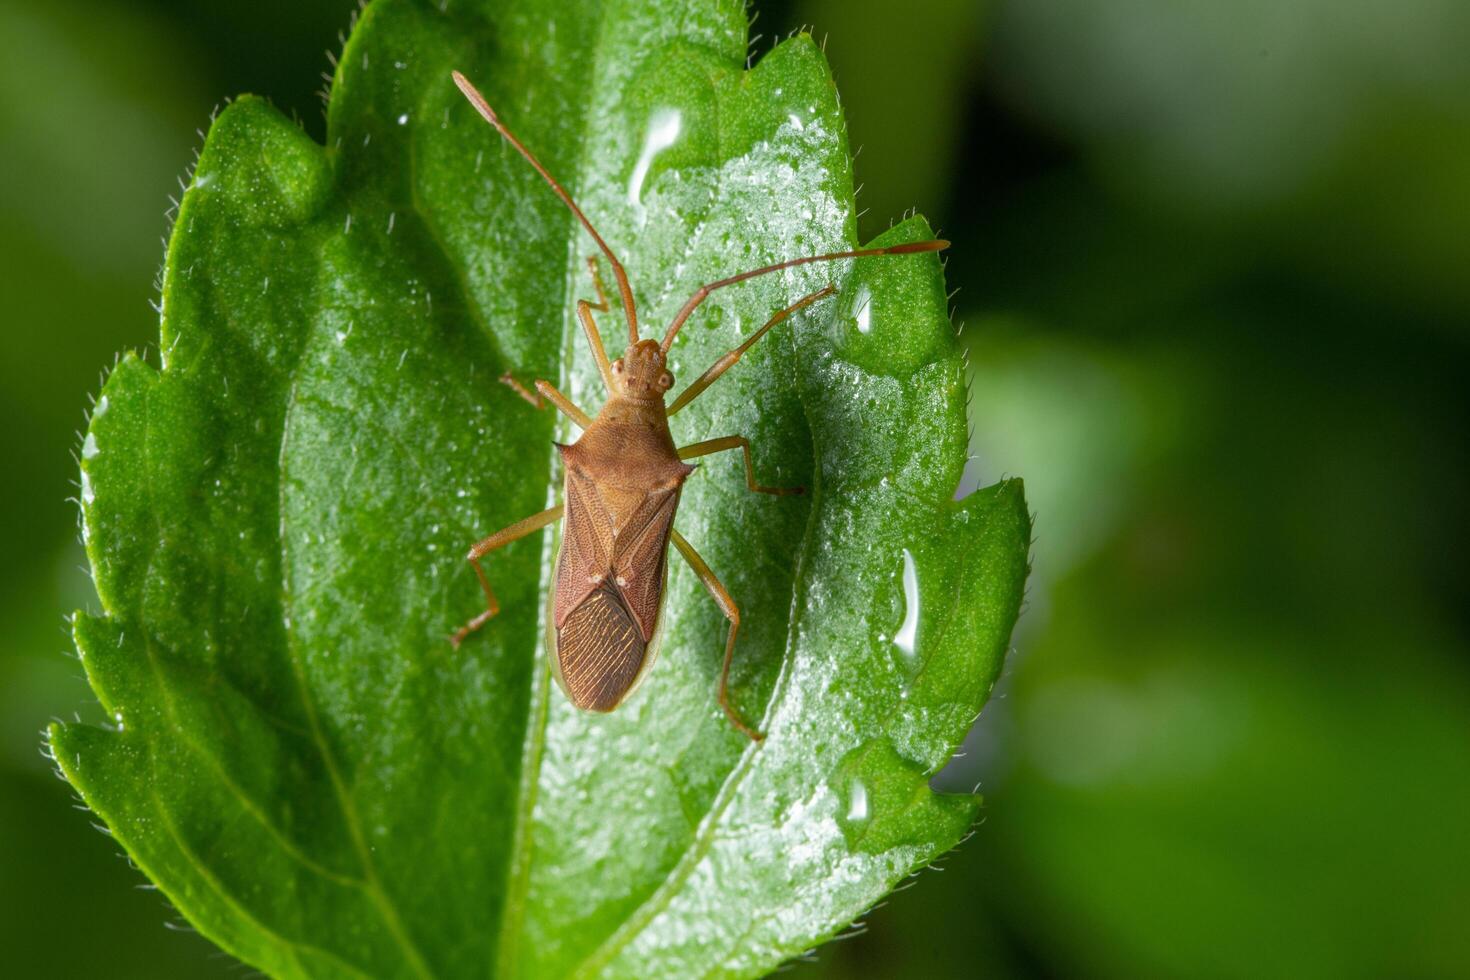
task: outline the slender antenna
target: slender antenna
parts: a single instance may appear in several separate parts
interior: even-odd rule
[[[500,119],[479,91],[459,71],[452,71],[454,82],[474,107],[535,169],[566,204],[593,238],[610,263],[617,283],[628,325],[630,344],[639,340],[633,295],[624,268],[608,245],[568,193]]]
[[[714,290],[728,286],[765,274],[809,263],[859,257],[909,254],[941,251],[951,244],[946,240],[927,240],[917,242],[878,248],[839,252],[798,258],[748,271],[701,286],[679,311],[669,327],[661,344],[661,349],[666,355],[676,335],[689,316]]]

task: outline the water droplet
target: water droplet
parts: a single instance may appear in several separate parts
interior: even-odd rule
[[[846,820],[853,823],[866,821],[869,816],[868,794],[866,785],[860,779],[854,779],[850,785],[848,797],[849,802]]]
[[[854,314],[859,332],[865,334],[869,333],[871,329],[871,293],[866,285],[861,285],[856,295]]]
[[[904,566],[902,576],[905,605],[905,617],[902,625],[893,638],[893,643],[908,659],[914,656],[920,608],[920,599],[918,589],[916,566],[911,552],[906,547],[903,551]]]
[[[680,134],[682,123],[681,113],[676,109],[660,109],[653,114],[649,122],[643,146],[629,180],[627,198],[634,210],[639,226],[646,224],[647,212],[642,203],[643,186],[655,156],[673,144]]]
[[[409,114],[403,113],[397,118],[397,122],[400,126],[408,124],[409,119]]]

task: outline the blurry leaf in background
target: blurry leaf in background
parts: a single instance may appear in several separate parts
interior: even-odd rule
[[[208,74],[195,88],[179,94],[191,105],[207,110],[246,93],[264,96],[285,115],[299,122],[305,131],[319,141],[324,137],[326,109],[324,95],[331,69],[330,55],[341,50],[351,21],[363,4],[351,0],[148,0],[112,0],[119,5],[146,6],[158,20],[168,23],[170,30],[188,34],[196,48],[207,53],[199,67]],[[207,128],[203,119],[195,124]]]
[[[0,436],[0,453],[22,478],[0,482],[0,509],[30,519],[10,522],[8,545],[21,554],[38,555],[57,545],[56,528],[75,526],[74,509],[63,501],[75,479],[73,464],[57,448],[67,446],[83,420],[83,403],[56,394],[94,390],[100,369],[112,361],[120,336],[144,340],[153,315],[148,308],[168,201],[162,194],[187,161],[197,122],[181,112],[170,91],[195,85],[187,56],[172,58],[168,35],[124,12],[60,4],[0,6],[0,30],[12,51],[0,67],[0,210],[7,232],[0,244],[0,281],[6,297],[5,357],[0,358],[0,410],[8,422]],[[7,564],[0,580],[18,570]]]
[[[1038,464],[1050,475],[1043,488],[1027,497],[1038,517],[1044,519],[1045,547],[1040,550],[1037,574],[1050,583],[1066,575],[1091,556],[1116,533],[1116,525],[1141,492],[1139,473],[1165,447],[1176,445],[1198,420],[1192,417],[1188,375],[1183,369],[1172,375],[1144,369],[1104,344],[1062,344],[1038,338],[1037,325],[995,317],[974,317],[966,325],[976,340],[971,346],[972,478],[976,484],[1022,459]]]
[[[1277,250],[1294,266],[1326,279],[1362,276],[1384,295],[1433,311],[1470,311],[1470,277],[1464,274],[1470,208],[1470,59],[1464,58],[1464,39],[1470,36],[1470,6],[1458,0],[1297,0],[1161,5],[1144,0],[1030,0],[1000,4],[994,18],[993,68],[1001,91],[1027,115],[1038,115],[1084,145],[1111,185],[1146,205],[1161,207],[1194,233],[1222,234],[1244,246]]]
[[[1136,355],[1127,389],[1144,410],[1134,420],[1189,420],[1176,428],[1136,433],[1150,449],[1131,462],[1133,485],[1101,551],[1059,579],[1047,576],[1047,521],[1039,514],[1038,588],[1051,590],[1038,617],[1028,617],[1002,723],[1001,777],[978,848],[988,857],[984,873],[1019,888],[1017,896],[976,886],[979,897],[1065,974],[1238,976],[1453,975],[1470,963],[1470,946],[1455,910],[1470,903],[1470,883],[1458,870],[1470,864],[1470,686],[1464,653],[1412,584],[1417,504],[1440,510],[1432,496],[1405,507],[1404,486],[1444,486],[1457,478],[1442,458],[1452,428],[1409,434],[1387,417],[1366,428],[1355,407],[1359,392],[1375,383],[1388,403],[1423,381],[1379,367],[1359,369],[1301,346],[1270,345],[1271,362],[1195,339],[1184,332]],[[1010,407],[1029,399],[1010,379],[1032,377],[1039,350],[1052,359],[1087,357],[1085,350],[1031,340],[990,345],[976,371],[994,382],[976,389],[977,444],[995,447],[998,465],[1067,474],[1050,428],[1113,430],[1127,413],[1080,410],[1063,424]],[[1394,468],[1364,473],[1361,460],[1390,458]]]
[[[136,229],[149,226],[163,228],[162,207],[152,200],[153,178],[160,171],[180,172],[175,151],[180,139],[192,140],[194,131],[169,91],[197,84],[188,53],[170,58],[173,38],[159,34],[155,26],[117,9],[65,2],[43,7],[0,6],[0,22],[14,53],[0,68],[0,105],[3,199],[6,216],[37,238],[69,275],[110,278],[134,272],[141,250]],[[46,99],[35,98],[37,88],[45,90]],[[146,294],[146,283],[134,291]]]
[[[967,92],[978,76],[985,4],[979,0],[926,0],[920,8],[887,0],[799,0],[788,17],[798,23],[813,25],[815,37],[822,38],[842,99],[851,143],[857,155],[855,167],[862,188],[857,201],[864,213],[858,224],[864,238],[878,232],[911,208],[927,215],[945,233],[953,231],[941,217],[949,213],[954,181],[953,161],[963,135],[966,101],[958,95]],[[755,24],[756,32],[768,27],[779,36],[785,25],[765,16]]]
[[[226,964],[208,943],[164,928],[177,917],[158,894],[139,890],[142,878],[119,857],[115,843],[92,830],[85,815],[69,809],[76,795],[53,777],[38,749],[42,726],[54,715],[99,717],[67,638],[64,611],[94,601],[76,531],[76,453],[87,400],[120,347],[155,339],[157,315],[148,307],[169,200],[205,117],[190,107],[204,86],[190,47],[171,26],[132,6],[60,2],[0,4],[0,36],[7,41],[0,76],[0,289],[5,297],[4,353],[0,358],[0,453],[7,477],[0,484],[5,560],[0,566],[0,833],[7,855],[0,863],[0,940],[9,973],[18,976],[200,977],[224,974]],[[85,923],[86,942],[77,942],[78,923]]]
[[[0,6],[0,35],[10,40],[10,53],[0,65],[0,215],[7,232],[0,240],[0,286],[6,298],[5,349],[0,361],[0,455],[12,477],[0,482],[0,501],[8,558],[0,569],[0,615],[8,625],[0,653],[0,766],[45,773],[35,740],[50,711],[78,707],[84,693],[76,662],[55,656],[67,644],[60,612],[87,594],[82,552],[75,542],[75,463],[87,392],[95,390],[101,369],[113,361],[119,342],[148,340],[156,315],[148,308],[165,220],[166,197],[194,140],[193,125],[171,94],[197,85],[187,54],[172,57],[169,33],[126,12],[64,3]]]
[[[943,872],[869,916],[867,934],[823,949],[807,976],[899,977],[919,962],[934,976],[987,975],[1293,977],[1461,976],[1470,965],[1470,946],[1458,911],[1470,905],[1470,754],[1470,686],[1464,637],[1434,598],[1443,572],[1423,562],[1440,537],[1420,534],[1421,511],[1442,515],[1466,469],[1452,419],[1428,426],[1404,406],[1424,378],[1282,344],[1241,352],[1243,338],[1189,329],[1121,355],[1090,339],[1066,339],[1008,319],[971,317],[976,380],[972,406],[982,478],[1024,468],[1037,510],[1036,570],[1013,661],[964,758],[945,772],[973,766],[987,796],[986,817],[974,838],[940,862]],[[1359,392],[1374,390],[1375,424],[1365,424]],[[1099,504],[1069,499],[1078,483],[1098,492]]]
[[[1231,43],[1215,19],[1248,20],[1252,7],[1208,6],[1172,18],[1119,5],[1073,4],[1032,34],[1019,29],[1058,5],[1005,4],[995,19],[994,74],[1020,121],[982,145],[1025,156],[1024,140],[1070,140],[1094,167],[1076,167],[1064,153],[1013,186],[963,185],[976,242],[956,251],[973,365],[974,480],[1024,470],[1037,516],[1036,572],[1008,676],[953,769],[979,778],[990,802],[978,836],[944,861],[941,879],[871,915],[867,934],[822,951],[814,973],[836,976],[906,976],[916,934],[947,937],[921,954],[935,975],[963,975],[977,961],[998,975],[1451,976],[1470,970],[1461,922],[1470,857],[1464,566],[1455,546],[1466,532],[1465,353],[1445,338],[1462,329],[1465,167],[1456,167],[1458,131],[1368,101],[1336,106],[1353,140],[1316,147],[1311,124],[1254,132],[1278,111],[1315,112],[1314,97],[1288,85],[1266,111],[1209,112],[1195,77],[1211,60],[1175,54],[1171,30],[1187,30],[1202,45]],[[1365,57],[1445,65],[1457,11],[1421,9],[1376,47],[1359,5],[1333,7],[1326,45],[1355,34]],[[1273,182],[1252,188],[1164,152],[1195,137],[1228,140]],[[1403,102],[1464,99],[1465,88],[1431,69],[1394,93]],[[1252,90],[1263,81],[1249,60],[1219,66],[1222,83]],[[1444,165],[1449,185],[1401,180],[1423,155]],[[1105,122],[1089,128],[1076,117],[1115,95]],[[1138,41],[1125,55],[1105,49],[1111,27]],[[1117,91],[1164,60],[1174,75]],[[1168,100],[1197,102],[1175,119],[1155,110]],[[1112,57],[1089,75],[1087,53],[1099,46]],[[1051,135],[1026,130],[1026,116],[1055,124]],[[1348,64],[1354,89],[1372,74]],[[1380,248],[1395,254],[1361,276]],[[1299,59],[1317,63],[1309,36]]]
[[[554,475],[553,424],[492,379],[542,375],[595,409],[601,384],[569,309],[584,290],[590,242],[534,171],[472,112],[448,79],[453,66],[473,75],[620,248],[651,324],[663,324],[702,281],[794,256],[852,247],[852,180],[835,88],[810,37],[791,38],[745,74],[744,6],[703,0],[574,9],[534,3],[525,19],[476,4],[445,10],[383,0],[366,8],[340,60],[324,149],[259,99],[238,99],[214,123],[169,245],[159,372],[131,355],[107,379],[82,450],[84,528],[106,615],[77,618],[77,644],[110,726],[53,725],[50,741],[60,767],[142,867],[201,931],[272,975],[755,975],[821,941],[965,834],[979,805],[973,794],[934,795],[928,781],[965,734],[998,674],[1025,582],[1030,525],[1018,480],[953,500],[965,454],[964,377],[937,255],[797,269],[727,291],[693,317],[670,353],[670,370],[688,380],[794,298],[836,281],[833,302],[796,317],[674,423],[680,443],[732,431],[750,436],[761,472],[812,492],[778,501],[749,494],[738,458],[711,461],[683,492],[679,518],[744,610],[733,699],[770,737],[758,746],[734,731],[715,703],[723,620],[683,564],[669,573],[663,662],[615,715],[580,713],[550,689],[538,623],[549,578],[540,540],[515,545],[487,562],[505,609],[458,652],[446,637],[484,602],[461,556],[468,541],[541,509]],[[884,244],[931,237],[915,218],[888,231]],[[602,318],[614,352],[621,344],[617,317]]]
[[[991,871],[1020,886],[1020,900],[1008,914],[1053,961],[1098,976],[1177,975],[1235,977],[1270,974],[1304,977],[1461,975],[1470,958],[1470,940],[1456,911],[1470,904],[1465,826],[1470,826],[1470,692],[1462,667],[1429,634],[1351,629],[1316,636],[1272,626],[1245,633],[1219,617],[1140,634],[1136,616],[1117,616],[1075,599],[1096,583],[1086,578],[1057,599],[1048,642],[1034,645],[1014,691],[1014,772],[1003,788],[1007,804],[988,824]]]

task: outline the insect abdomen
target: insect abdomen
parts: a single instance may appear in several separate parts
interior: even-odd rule
[[[648,647],[621,596],[611,585],[603,585],[590,593],[565,619],[561,628],[556,630],[557,639],[554,660],[557,676],[568,697],[579,709],[610,712],[627,696],[639,677]]]

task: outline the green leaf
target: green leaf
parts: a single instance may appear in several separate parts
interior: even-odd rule
[[[951,501],[965,457],[964,373],[933,254],[806,267],[720,292],[689,322],[670,364],[684,383],[791,299],[836,280],[841,293],[777,329],[674,423],[680,443],[736,432],[750,437],[760,480],[811,489],[800,499],[750,494],[737,453],[711,457],[688,484],[677,523],[742,605],[732,696],[770,735],[754,745],[729,726],[715,700],[726,623],[686,566],[671,565],[663,652],[647,683],[613,715],[579,714],[549,682],[540,626],[554,535],[531,536],[486,561],[504,612],[456,652],[445,638],[484,603],[463,553],[474,540],[544,507],[559,494],[551,440],[573,435],[495,381],[504,372],[550,378],[591,411],[600,403],[595,371],[568,311],[591,290],[584,261],[594,246],[548,189],[458,95],[448,72],[463,69],[574,194],[628,264],[648,333],[661,327],[699,283],[765,262],[853,244],[852,171],[836,94],[821,54],[806,35],[784,42],[748,72],[741,2],[447,4],[379,0],[364,11],[336,72],[325,149],[259,99],[241,98],[214,121],[168,246],[159,371],[128,356],[106,382],[83,447],[84,530],[105,616],[77,616],[75,632],[89,680],[116,727],[55,726],[50,742],[62,770],[137,862],[201,933],[273,976],[555,976],[755,975],[825,939],[965,835],[979,798],[932,795],[926,778],[946,762],[994,683],[1018,611],[1030,528],[1018,480]],[[917,218],[891,229],[883,242],[929,237]],[[625,337],[616,311],[601,320],[614,351]]]

